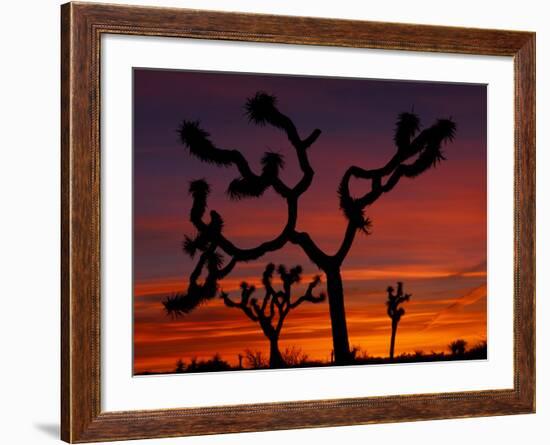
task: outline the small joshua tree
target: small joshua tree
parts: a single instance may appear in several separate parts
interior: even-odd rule
[[[221,296],[226,306],[241,309],[250,320],[259,324],[264,334],[270,342],[270,353],[269,364],[270,368],[276,368],[286,366],[278,344],[280,335],[284,322],[290,311],[296,308],[304,302],[319,303],[325,300],[325,294],[313,295],[313,291],[317,287],[321,280],[319,276],[315,276],[308,286],[304,294],[298,298],[292,298],[292,286],[301,280],[302,266],[295,266],[288,271],[284,265],[278,265],[277,272],[282,281],[282,290],[275,290],[272,283],[276,266],[271,263],[266,266],[262,278],[262,282],[265,292],[261,302],[252,295],[256,292],[256,287],[245,282],[241,283],[241,296],[239,301],[235,301],[225,292],[221,291]]]
[[[400,320],[405,313],[405,309],[399,306],[404,302],[408,301],[412,295],[403,293],[403,283],[398,281],[397,291],[395,294],[395,289],[391,286],[387,287],[388,298],[386,302],[388,315],[391,319],[392,326],[390,345],[390,360],[393,360],[394,357],[395,341],[397,329]]]
[[[198,121],[184,120],[179,130],[180,141],[190,154],[203,162],[220,167],[234,167],[239,175],[229,183],[227,193],[230,199],[259,198],[270,188],[287,204],[287,220],[279,234],[251,248],[243,248],[229,239],[223,231],[223,217],[214,210],[207,211],[210,186],[204,179],[192,181],[189,188],[193,203],[189,218],[197,232],[196,236],[184,238],[184,250],[192,257],[199,256],[196,265],[190,275],[186,291],[167,298],[163,303],[167,313],[177,316],[183,315],[217,296],[219,288],[218,282],[224,279],[238,263],[253,261],[271,252],[278,251],[289,243],[300,247],[307,256],[325,275],[333,340],[334,359],[336,364],[347,364],[354,360],[350,350],[344,303],[344,290],[341,269],[358,233],[371,234],[371,221],[366,213],[368,208],[406,178],[416,178],[445,160],[442,150],[444,144],[453,140],[456,126],[452,119],[440,119],[428,127],[421,130],[420,119],[416,114],[405,112],[398,115],[393,140],[397,150],[385,164],[377,168],[366,169],[359,165],[350,165],[342,176],[337,192],[341,210],[348,223],[336,252],[325,252],[307,232],[299,231],[297,225],[300,199],[312,184],[315,174],[309,158],[314,144],[321,134],[321,129],[315,129],[303,139],[292,119],[279,110],[276,97],[260,91],[246,101],[245,110],[250,122],[260,126],[269,125],[282,131],[294,149],[302,175],[295,184],[288,184],[279,176],[286,163],[280,154],[268,152],[262,156],[260,173],[256,173],[240,150],[219,148],[211,139],[209,133],[200,126]],[[367,184],[367,191],[357,196],[352,195],[350,184],[355,179]],[[199,282],[202,273],[205,279]]]

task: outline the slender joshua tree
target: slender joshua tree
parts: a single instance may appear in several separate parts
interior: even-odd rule
[[[405,309],[399,306],[404,302],[408,301],[412,295],[403,293],[403,282],[397,282],[397,290],[396,294],[394,289],[391,285],[387,288],[388,298],[386,302],[387,308],[387,315],[391,318],[392,326],[390,345],[390,360],[393,360],[394,356],[395,341],[398,324],[405,313]]]
[[[271,263],[266,266],[261,280],[265,290],[264,296],[260,304],[253,295],[256,290],[254,286],[245,282],[241,283],[241,297],[239,301],[233,301],[226,292],[221,291],[221,296],[226,306],[241,309],[249,319],[259,324],[264,334],[270,342],[270,355],[269,364],[271,368],[284,367],[285,362],[281,354],[278,343],[281,331],[285,320],[290,311],[296,308],[304,302],[319,303],[325,300],[326,296],[322,293],[317,296],[313,295],[313,290],[317,287],[321,280],[320,276],[315,276],[308,286],[304,294],[298,298],[292,298],[292,286],[301,280],[302,266],[295,266],[288,271],[284,265],[279,265],[277,271],[283,283],[282,290],[276,291],[272,283],[275,265]]]
[[[297,229],[299,199],[310,187],[315,173],[309,161],[309,151],[322,132],[315,128],[307,138],[301,138],[292,120],[278,109],[276,98],[264,92],[258,92],[246,102],[245,109],[250,121],[257,125],[270,125],[284,132],[295,151],[302,175],[295,185],[288,185],[278,176],[285,163],[281,155],[270,152],[264,153],[260,174],[254,172],[241,152],[235,149],[220,148],[212,142],[207,132],[195,121],[183,121],[179,131],[181,143],[188,149],[189,153],[202,161],[221,167],[234,166],[240,175],[230,183],[227,191],[230,198],[239,199],[261,196],[270,187],[287,203],[287,221],[278,235],[251,248],[241,248],[223,234],[223,218],[215,210],[211,210],[209,219],[205,217],[210,187],[204,179],[191,182],[189,190],[193,198],[190,219],[197,231],[195,238],[185,237],[184,250],[192,256],[198,255],[196,266],[190,275],[187,291],[167,298],[164,302],[165,310],[174,315],[184,314],[216,296],[218,289],[218,282],[230,273],[237,263],[255,260],[270,252],[278,250],[288,243],[298,245],[318,268],[324,272],[326,278],[335,360],[336,364],[345,364],[351,361],[345,311],[341,267],[352,246],[358,232],[370,234],[371,221],[365,214],[366,209],[386,193],[390,192],[402,178],[415,178],[445,159],[442,153],[442,144],[452,141],[455,133],[455,123],[450,119],[439,119],[431,126],[420,131],[420,118],[412,113],[402,113],[398,116],[394,137],[396,152],[386,164],[370,170],[353,164],[344,173],[339,186],[340,207],[347,220],[347,225],[337,252],[327,253],[318,246],[308,233]],[[370,189],[362,195],[352,197],[349,185],[353,178],[370,183]],[[203,271],[206,276],[200,281]]]

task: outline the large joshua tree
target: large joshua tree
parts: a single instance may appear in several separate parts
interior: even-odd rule
[[[349,344],[345,311],[341,267],[354,242],[357,233],[370,234],[371,221],[366,215],[366,209],[386,193],[390,192],[403,178],[415,178],[445,159],[442,153],[442,144],[452,141],[455,133],[455,123],[450,119],[439,119],[431,126],[420,131],[420,118],[414,113],[402,113],[398,116],[394,137],[396,151],[386,164],[378,168],[366,169],[358,165],[351,165],[344,173],[337,192],[340,200],[340,207],[348,223],[336,252],[329,253],[322,250],[307,232],[300,231],[297,226],[299,199],[311,186],[315,173],[309,161],[309,151],[322,132],[318,129],[313,130],[309,136],[302,138],[292,120],[278,109],[276,97],[260,91],[246,101],[245,110],[251,123],[258,125],[270,125],[284,132],[295,151],[302,174],[296,184],[289,185],[280,178],[279,173],[285,162],[280,154],[269,152],[263,154],[261,172],[255,173],[246,158],[236,149],[221,148],[212,142],[208,133],[195,121],[183,121],[179,130],[180,140],[192,156],[219,167],[235,167],[240,175],[229,184],[227,192],[231,199],[258,198],[270,187],[287,203],[287,221],[278,235],[251,248],[241,248],[223,234],[223,218],[214,210],[210,211],[209,219],[205,218],[210,187],[204,179],[191,182],[189,190],[193,199],[190,218],[198,234],[184,240],[184,250],[193,257],[198,256],[197,264],[190,276],[187,291],[164,300],[165,309],[172,314],[184,314],[216,296],[219,287],[218,282],[230,273],[237,263],[255,260],[270,252],[277,251],[288,243],[298,245],[318,268],[324,272],[326,279],[335,361],[338,365],[352,362]],[[371,186],[367,192],[358,196],[352,196],[349,185],[352,179],[362,180]]]
[[[236,301],[231,298],[228,293],[222,291],[221,296],[226,306],[241,309],[250,320],[259,324],[264,334],[268,338],[270,345],[270,356],[269,363],[271,368],[283,367],[285,363],[279,348],[279,338],[285,320],[290,311],[296,308],[305,302],[320,303],[326,299],[324,292],[316,296],[312,293],[321,281],[320,275],[314,276],[312,281],[308,285],[303,295],[297,298],[292,295],[292,286],[300,282],[302,275],[302,266],[295,266],[288,271],[284,265],[279,265],[277,272],[282,282],[282,290],[276,290],[273,286],[273,277],[276,267],[271,263],[266,266],[262,278],[262,282],[265,292],[261,302],[252,295],[256,292],[256,287],[245,282],[241,283],[241,295],[240,300]]]
[[[403,282],[397,282],[397,292],[391,285],[387,289],[388,297],[386,303],[387,309],[387,313],[391,320],[391,325],[390,356],[390,360],[394,359],[395,342],[398,324],[405,313],[405,309],[401,307],[401,304],[410,300],[411,294],[405,294],[403,291]]]

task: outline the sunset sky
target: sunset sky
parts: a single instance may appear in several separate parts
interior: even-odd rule
[[[319,127],[323,133],[308,152],[315,174],[313,185],[300,200],[298,230],[307,231],[322,249],[332,254],[341,242],[347,221],[338,207],[337,187],[342,175],[351,164],[373,169],[384,165],[395,152],[392,137],[398,113],[413,110],[427,127],[438,118],[452,118],[458,126],[455,141],[443,149],[447,160],[415,179],[403,178],[397,186],[366,210],[373,223],[371,236],[358,235],[342,269],[350,343],[373,355],[388,356],[391,322],[385,311],[386,287],[403,280],[406,292],[413,294],[397,332],[396,353],[442,351],[455,339],[464,338],[472,345],[486,338],[486,93],[485,85],[188,72],[134,69],[134,372],[158,372],[172,370],[177,360],[206,359],[217,353],[234,365],[244,349],[268,351],[268,342],[259,328],[239,310],[227,308],[217,298],[181,319],[168,318],[160,301],[168,295],[185,289],[193,261],[180,250],[183,236],[196,233],[188,219],[191,201],[187,192],[189,180],[205,178],[213,187],[208,206],[224,216],[226,236],[240,247],[252,247],[279,234],[286,221],[285,202],[270,189],[261,199],[228,200],[225,192],[230,181],[238,175],[235,167],[223,168],[199,162],[178,141],[177,129],[182,120],[198,120],[218,147],[239,149],[257,172],[262,154],[269,150],[283,154],[286,162],[282,177],[287,184],[294,184],[300,176],[294,149],[280,130],[250,124],[244,114],[244,101],[261,89],[278,97],[278,108],[293,120],[303,138]],[[289,315],[281,334],[280,349],[297,345],[312,359],[328,360],[332,346],[328,302],[315,305],[305,303]],[[265,265],[270,262],[304,266],[304,281],[318,271],[298,247],[291,245],[247,264],[241,263],[220,285],[235,298],[240,281],[259,284]],[[351,185],[353,193],[364,193],[371,184],[357,181]]]

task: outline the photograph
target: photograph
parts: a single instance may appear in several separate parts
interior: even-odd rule
[[[135,66],[132,73],[133,115],[133,376],[344,366],[392,365],[407,363],[487,360],[487,261],[487,84],[156,69]]]

